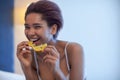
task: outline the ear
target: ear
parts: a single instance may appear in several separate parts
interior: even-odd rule
[[[57,25],[55,23],[51,28],[51,34],[54,35],[56,34],[57,30]]]

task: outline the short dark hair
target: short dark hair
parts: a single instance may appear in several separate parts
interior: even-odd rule
[[[62,16],[61,11],[57,4],[51,1],[47,0],[39,0],[41,1],[34,2],[30,4],[27,8],[26,12],[25,13],[25,18],[26,20],[26,16],[31,13],[38,13],[42,14],[42,18],[47,21],[48,26],[50,27],[55,24],[57,25],[57,33],[54,35],[53,36],[55,39],[57,37],[58,33],[63,26],[63,20]]]

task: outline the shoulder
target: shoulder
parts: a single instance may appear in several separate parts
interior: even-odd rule
[[[73,64],[77,62],[78,63],[83,63],[80,61],[83,61],[84,54],[83,53],[83,47],[78,43],[72,42],[71,41],[67,47],[67,52],[70,65],[71,64]]]
[[[62,41],[58,41],[59,43],[58,42],[59,46],[60,47],[64,50],[66,47],[67,53],[68,54],[72,54],[75,53],[73,54],[78,53],[80,52],[81,54],[83,51],[83,46],[82,48],[81,44],[74,42]]]
[[[67,48],[68,60],[70,68],[71,72],[70,70],[70,76],[71,74],[70,78],[73,79],[81,79],[82,80],[82,78],[84,74],[84,59],[83,48],[79,43],[71,42],[70,42]]]
[[[83,52],[83,48],[81,44],[74,42],[69,42],[69,44],[67,48],[67,52],[69,53],[78,52]]]

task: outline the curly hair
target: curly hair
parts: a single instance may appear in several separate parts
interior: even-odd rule
[[[52,36],[55,38],[56,38],[58,34],[58,33],[63,26],[63,20],[62,16],[61,11],[57,4],[51,1],[47,0],[39,0],[41,1],[34,2],[30,4],[27,8],[26,12],[25,13],[25,18],[26,20],[26,16],[31,13],[37,13],[42,14],[42,19],[46,20],[49,27],[50,27],[55,24],[57,25],[57,31],[55,35]]]

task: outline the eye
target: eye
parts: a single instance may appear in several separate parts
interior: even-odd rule
[[[35,25],[34,27],[35,29],[39,29],[43,26],[38,25]]]
[[[25,29],[29,29],[31,28],[27,25],[25,25]]]

